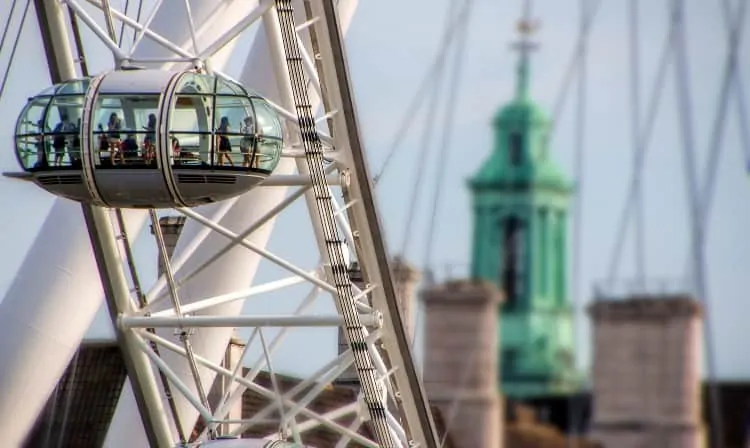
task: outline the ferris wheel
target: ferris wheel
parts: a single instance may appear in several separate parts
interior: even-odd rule
[[[24,172],[14,174],[59,197],[25,263],[34,267],[35,278],[18,279],[3,304],[3,330],[13,333],[13,344],[3,343],[0,353],[5,373],[0,373],[2,432],[9,445],[20,444],[78,346],[100,304],[101,284],[129,379],[124,388],[107,437],[107,446],[182,446],[192,443],[225,446],[302,446],[305,432],[321,425],[340,435],[339,447],[351,441],[365,447],[438,447],[434,425],[401,319],[360,136],[342,39],[357,3],[351,0],[227,2],[216,0],[154,3],[139,21],[104,1],[34,0],[52,85],[32,98],[20,112],[15,131],[17,159]],[[287,393],[278,391],[272,353],[290,329],[341,326],[349,347]],[[297,258],[283,257],[265,248],[277,217],[298,201],[305,201],[308,218],[295,223],[297,232],[309,234],[320,261],[308,266],[301,247]],[[352,401],[323,415],[310,409],[308,404],[343,371],[353,365],[361,387]],[[242,359],[254,343],[261,353],[248,374],[219,365],[235,327],[252,328]],[[145,224],[150,222],[163,271],[153,285],[147,285],[132,243]],[[239,81],[225,74],[226,59],[221,53],[254,25],[259,30]],[[289,312],[261,316],[242,313],[244,300],[288,288]],[[270,400],[260,417],[229,423],[226,413],[247,389]],[[173,256],[168,255],[159,221],[161,209],[173,209],[187,219]],[[112,56],[112,69],[89,74],[82,29],[107,47]],[[280,415],[278,427],[258,440],[218,440],[223,436],[237,436],[274,411]],[[215,407],[210,406],[206,392],[218,375],[234,384]],[[279,268],[285,275],[267,283],[253,282],[261,260]],[[332,296],[335,313],[314,315],[310,307],[319,296]],[[271,372],[272,388],[254,381],[262,368]],[[359,287],[350,280],[351,266],[358,266],[365,280]],[[294,286],[307,285],[302,299],[292,299]],[[132,30],[133,42],[117,36],[117,29]],[[368,424],[372,437],[364,437],[357,429]],[[190,437],[197,420],[203,431]],[[221,433],[220,426],[230,423],[233,429]],[[29,359],[44,359],[44,369]],[[269,328],[282,329],[269,338]]]

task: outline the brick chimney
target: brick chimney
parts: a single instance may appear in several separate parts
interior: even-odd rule
[[[414,325],[416,298],[416,288],[421,278],[420,273],[399,256],[393,258],[391,265],[396,292],[396,296],[398,300],[400,313],[405,329],[410,341],[414,341],[414,334],[415,330]]]
[[[608,448],[696,448],[704,446],[705,433],[701,419],[701,400],[702,314],[699,304],[686,294],[669,294],[665,295],[639,295],[620,300],[597,301],[588,308],[593,321],[594,344],[593,363],[593,386],[594,414],[592,420],[592,438],[601,442]]]
[[[425,307],[425,361],[423,373],[425,387],[430,402],[439,408],[453,440],[461,447],[502,447],[502,402],[498,387],[498,369],[499,331],[498,308],[503,298],[497,287],[489,283],[476,281],[452,281],[421,292]]]
[[[163,237],[167,254],[170,260],[175,249],[180,234],[184,226],[186,217],[181,215],[179,216],[168,216],[160,218],[159,222]],[[158,275],[161,276],[165,270],[159,254],[157,252],[158,268]],[[151,231],[153,235],[153,227]]]
[[[245,342],[233,335],[228,345],[221,365],[228,370],[233,371],[240,359],[245,346]],[[211,408],[215,410],[220,400],[226,392],[232,385],[229,379],[223,375],[217,375],[207,397]],[[226,419],[231,420],[238,421],[242,419],[242,415],[243,399],[238,399],[229,410]],[[219,424],[219,434],[226,435],[239,426],[239,423]],[[244,372],[240,369],[240,377]]]

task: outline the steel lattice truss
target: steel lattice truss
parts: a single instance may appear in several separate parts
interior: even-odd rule
[[[151,432],[163,434],[176,423],[148,412],[148,403],[159,399],[166,383],[172,394],[185,396],[198,412],[204,425],[200,440],[210,438],[223,423],[233,423],[231,434],[239,434],[265,423],[275,414],[277,427],[265,436],[304,442],[308,432],[321,425],[340,435],[339,448],[352,441],[366,447],[436,446],[433,424],[400,317],[358,131],[334,2],[322,0],[291,2],[263,0],[214,41],[200,41],[186,0],[186,25],[190,30],[190,44],[171,42],[150,27],[161,0],[138,21],[104,1],[87,0],[103,15],[98,17],[81,0],[49,1],[46,8],[65,6],[109,48],[117,67],[150,63],[189,63],[202,70],[211,71],[211,58],[261,19],[265,28],[282,99],[273,105],[286,120],[287,144],[281,157],[295,159],[297,174],[272,176],[258,189],[294,188],[266,214],[237,231],[219,223],[237,199],[219,205],[211,215],[187,208],[174,211],[204,226],[191,244],[169,261],[156,212],[150,211],[154,245],[165,265],[164,272],[152,286],[138,283],[145,276],[133,255],[120,210],[94,209],[88,223],[109,301],[110,310],[139,403]],[[282,394],[275,379],[274,352],[291,329],[344,326],[351,349],[327,362],[315,373]],[[181,285],[239,246],[287,273],[280,279],[212,297],[182,297]],[[282,256],[252,242],[252,235],[301,200],[306,201],[309,219],[298,223],[302,235],[308,232],[316,238],[309,245],[320,250],[320,265],[304,265],[304,257]],[[190,342],[194,332],[206,327],[252,328],[242,355],[242,362],[228,369],[198,354]],[[306,297],[300,301],[289,292],[290,313],[271,316],[204,314],[225,305],[248,299],[255,300],[292,286],[308,285]],[[322,415],[309,406],[352,363],[357,369],[362,388],[353,401]],[[227,421],[227,412],[246,390],[269,400],[264,410],[242,421]],[[228,380],[231,386],[213,409],[206,402],[206,385],[198,381],[205,368]],[[184,267],[212,233],[226,238],[225,248],[190,273]],[[196,384],[181,381],[162,356],[168,352],[186,357]],[[136,50],[147,38],[173,53],[165,58],[137,59]],[[329,316],[310,313],[314,302],[331,297],[338,313]],[[366,281],[360,288],[341,272],[352,261],[358,264]],[[114,30],[121,26],[134,30],[135,40],[119,43]],[[264,370],[270,374],[272,386],[255,381]],[[372,439],[357,433],[361,425],[368,425]],[[307,108],[316,115],[312,124],[300,110]],[[164,328],[172,329],[178,338],[165,337]],[[240,367],[244,362],[249,368],[245,374]]]

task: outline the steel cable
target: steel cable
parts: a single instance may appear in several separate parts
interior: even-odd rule
[[[574,160],[575,197],[574,201],[573,220],[571,282],[571,288],[573,296],[572,303],[573,312],[571,317],[574,345],[578,338],[578,316],[580,295],[580,273],[583,220],[583,193],[585,162],[585,148],[587,97],[587,77],[588,39],[584,38],[580,40],[577,74],[578,74],[576,106],[574,143],[575,147]],[[576,435],[579,421],[583,416],[581,406],[577,406],[574,398],[570,396],[566,404],[569,415],[568,433]],[[579,26],[579,36],[587,36],[587,18],[597,5],[588,0],[579,0],[580,19]],[[577,446],[577,439],[568,437],[568,445],[572,447]],[[576,366],[575,357],[572,366]]]
[[[124,21],[121,21],[120,26],[120,28],[119,37],[117,41],[118,47],[122,48],[123,38],[124,40],[124,34],[126,26]],[[124,4],[123,14],[127,17],[130,4],[130,0],[125,0],[125,6]]]
[[[444,32],[438,47],[439,51],[435,59],[429,67],[419,87],[407,109],[400,126],[397,130],[390,145],[390,149],[381,167],[373,178],[373,182],[376,186],[389,166],[397,150],[403,142],[427,95],[436,89],[438,73],[443,69],[447,55],[448,49],[452,45],[454,36],[462,22],[460,14],[453,13],[458,2],[450,1],[449,4],[450,9],[446,19],[446,23],[444,27]]]
[[[661,54],[646,114],[645,122],[640,128],[638,143],[634,156],[634,165],[629,186],[619,220],[615,240],[615,245],[613,249],[608,270],[607,283],[612,284],[618,274],[628,226],[632,215],[631,211],[637,198],[637,191],[645,164],[646,157],[658,114],[667,73],[673,54],[675,28],[675,23],[671,20],[670,25]]]
[[[553,106],[547,139],[549,142],[554,134],[559,117],[562,113],[570,90],[579,66],[580,60],[583,56],[583,50],[589,37],[597,14],[602,3],[602,0],[591,0],[594,2],[591,6],[580,29],[576,44],[557,93]]]
[[[6,21],[5,26],[2,33],[2,37],[0,37],[0,54],[2,54],[5,44],[7,37],[12,21],[17,4],[17,0],[13,0],[10,7]]]
[[[10,72],[17,50],[30,6],[32,0],[27,0],[18,28],[8,61],[7,67],[3,75],[2,81],[0,83],[0,99],[2,99]],[[10,23],[11,17],[9,16],[4,36]],[[0,44],[0,50],[2,47]]]
[[[434,187],[423,260],[423,272],[431,272],[432,266],[432,251],[434,244],[437,220],[439,212],[441,192],[445,183],[444,178],[448,161],[449,149],[452,142],[453,122],[458,106],[458,100],[466,50],[466,44],[470,19],[470,12],[475,0],[467,0],[465,4],[465,14],[454,51],[455,55],[449,82],[445,103],[445,107],[441,139],[438,144],[440,145],[436,159],[437,165],[436,174],[434,178]]]
[[[407,215],[400,253],[405,260],[412,239],[412,233],[414,226],[418,200],[421,192],[430,153],[439,103],[441,97],[440,88],[444,77],[445,65],[441,63],[437,70],[428,108],[425,118],[420,150],[415,171],[414,183],[412,185],[410,201],[408,202]],[[465,0],[461,6],[456,2],[450,2],[447,18],[446,28],[450,26],[459,7],[456,23],[466,25],[471,0]],[[445,47],[442,54],[447,54],[450,47]]]
[[[640,79],[640,56],[639,41],[640,33],[638,0],[630,0],[628,10],[629,24],[630,76],[631,83],[630,87],[631,107],[631,138],[634,168],[639,162],[639,155],[640,113],[641,105],[640,98],[641,94]],[[634,197],[635,243],[635,268],[637,281],[643,286],[646,281],[646,261],[645,236],[645,214],[644,210],[642,185],[639,181],[635,187]]]
[[[701,224],[703,232],[707,234],[710,212],[713,201],[719,161],[723,147],[723,139],[725,131],[725,125],[729,102],[732,97],[732,86],[736,89],[735,96],[740,124],[740,138],[741,145],[747,153],[747,159],[750,163],[750,137],[747,132],[748,125],[741,80],[738,57],[739,49],[746,20],[747,2],[742,0],[733,15],[728,1],[723,1],[723,12],[724,24],[728,31],[727,36],[727,53],[719,96],[719,100],[710,135],[708,159],[704,169],[703,183],[701,189]]]
[[[724,433],[722,412],[718,387],[716,381],[716,360],[711,315],[712,317],[705,272],[705,237],[702,221],[702,207],[699,189],[695,145],[692,93],[689,76],[689,66],[686,42],[686,25],[684,21],[684,0],[672,0],[672,16],[677,25],[677,32],[675,38],[675,73],[677,92],[677,110],[679,119],[684,159],[683,165],[687,194],[689,202],[689,218],[691,238],[692,275],[694,279],[694,290],[699,299],[704,305],[703,309],[706,347],[706,379],[709,391],[709,410],[713,424],[711,434],[712,444],[716,447],[724,447]]]

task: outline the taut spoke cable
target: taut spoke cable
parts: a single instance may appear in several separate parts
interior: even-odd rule
[[[439,51],[435,59],[428,69],[419,87],[406,111],[400,126],[394,135],[389,151],[380,169],[373,178],[373,183],[377,185],[391,162],[397,150],[403,142],[417,114],[428,95],[433,92],[439,86],[438,76],[443,69],[447,55],[449,49],[453,43],[453,39],[460,28],[462,22],[460,14],[455,14],[455,10],[458,4],[455,0],[449,3],[449,12],[447,17],[443,35],[438,47]]]
[[[417,205],[428,162],[429,154],[435,132],[434,132],[439,102],[442,96],[439,89],[444,77],[445,66],[441,64],[438,69],[434,86],[425,118],[425,126],[423,130],[421,151],[418,156],[413,186],[411,192],[411,198],[408,204],[407,216],[400,254],[405,258],[412,239],[412,231],[414,227]],[[451,2],[448,17],[448,25],[454,20],[463,27],[466,24],[471,1],[467,0],[461,6],[456,2]],[[455,11],[459,6],[458,18],[454,19]]]
[[[701,203],[699,193],[693,122],[692,94],[690,85],[688,56],[686,45],[686,33],[684,19],[684,0],[673,0],[673,17],[677,24],[677,32],[675,38],[675,74],[677,90],[677,103],[684,158],[686,190],[689,202],[689,215],[691,239],[692,274],[694,281],[694,290],[697,297],[703,304],[707,370],[706,375],[709,391],[709,405],[713,431],[711,431],[713,446],[724,447],[723,420],[719,392],[716,382],[716,358],[712,327],[712,317],[705,272],[705,235],[703,231]]]
[[[587,73],[589,17],[593,17],[599,2],[595,0],[579,0],[580,19],[579,32],[579,51],[577,61],[577,71],[578,76],[576,106],[574,146],[575,144],[574,168],[575,189],[573,219],[571,283],[573,312],[571,317],[574,345],[578,340],[578,319],[581,277],[580,273],[583,221],[583,189],[585,174],[585,146],[587,103]],[[577,435],[578,421],[583,418],[583,409],[576,405],[575,398],[568,398],[567,407],[570,420],[569,432]],[[577,438],[568,438],[568,445],[574,448],[577,444]],[[576,365],[575,358],[572,365]]]
[[[2,37],[0,37],[0,54],[2,54],[10,27],[12,23],[13,18],[16,6],[17,6],[17,0],[13,0],[10,7],[4,29],[3,27]]]
[[[31,1],[27,0],[16,34],[9,58],[9,60],[1,82],[0,83],[0,100],[2,98],[14,59],[16,54],[20,39],[29,9]],[[10,24],[11,17],[9,16],[6,26],[6,31]]]
[[[423,265],[425,272],[431,272],[432,264],[432,250],[434,246],[435,234],[439,212],[440,198],[445,181],[445,173],[448,162],[449,150],[452,143],[452,132],[454,128],[454,120],[458,102],[466,49],[466,44],[470,19],[470,13],[474,0],[466,0],[466,12],[454,52],[454,60],[450,77],[446,98],[441,140],[438,144],[440,145],[436,160],[437,164],[430,215],[426,237]]]
[[[722,79],[717,110],[715,115],[710,139],[708,160],[704,169],[703,185],[700,191],[701,225],[706,235],[714,195],[718,166],[723,146],[723,140],[729,101],[732,96],[732,86],[736,89],[735,95],[740,121],[740,129],[741,145],[748,153],[748,158],[750,162],[750,149],[748,141],[746,115],[739,67],[738,54],[744,28],[747,9],[747,1],[741,1],[733,15],[727,1],[723,1],[724,24],[727,29],[727,54]]]
[[[577,70],[580,64],[580,60],[583,56],[584,50],[596,17],[596,15],[602,2],[601,0],[592,0],[593,2],[589,7],[589,9],[581,26],[579,35],[577,41],[554,102],[547,139],[550,140],[554,134],[558,120],[566,103],[567,98],[573,82],[575,78]]]
[[[631,86],[631,136],[633,148],[633,167],[638,166],[639,158],[640,111],[641,107],[640,100],[641,91],[640,82],[640,62],[639,39],[640,34],[639,19],[639,5],[638,0],[631,0],[629,4],[629,21],[630,59],[631,69],[630,74]],[[637,281],[641,287],[645,285],[646,260],[645,249],[645,222],[642,185],[639,181],[635,187],[633,205],[634,209],[635,231],[635,267]]]
[[[667,73],[674,49],[675,23],[672,19],[660,58],[654,83],[650,98],[644,125],[640,129],[641,133],[634,157],[634,165],[626,198],[621,212],[613,250],[608,270],[607,283],[612,284],[618,274],[628,227],[636,199],[637,189],[641,180],[646,157],[660,105]]]

